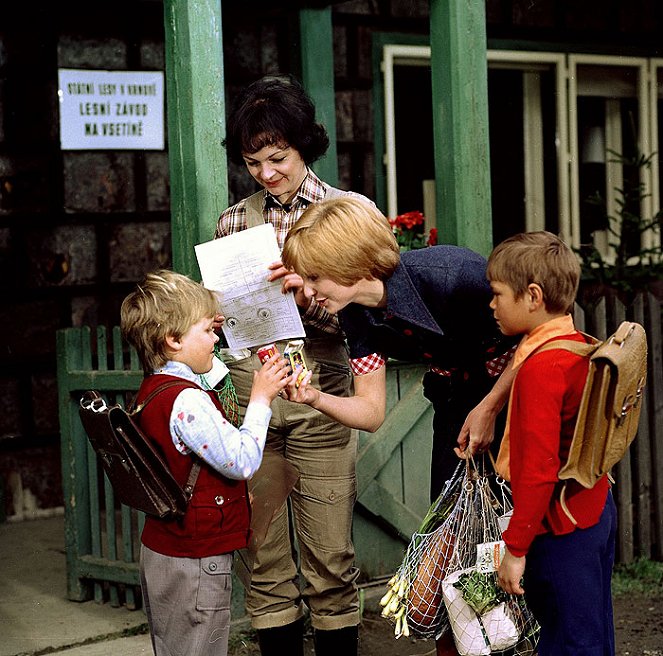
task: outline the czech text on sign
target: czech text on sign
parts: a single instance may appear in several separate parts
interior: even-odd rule
[[[137,149],[160,150],[164,149],[164,77],[162,71],[112,71],[59,69],[60,138],[62,150],[101,149],[113,150],[120,149]]]

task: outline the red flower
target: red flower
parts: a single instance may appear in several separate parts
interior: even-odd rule
[[[396,217],[396,221],[398,226],[405,229],[411,229],[418,225],[423,225],[424,221],[424,215],[419,211],[412,211],[400,215]]]
[[[426,246],[435,245],[437,242],[437,229],[433,228],[427,238],[424,231],[425,221],[425,217],[421,211],[411,211],[399,215],[392,219],[388,219],[401,251],[421,248]]]

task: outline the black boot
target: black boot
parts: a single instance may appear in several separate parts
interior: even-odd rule
[[[316,656],[356,656],[358,652],[358,646],[359,638],[358,625],[335,630],[314,630],[314,643]]]
[[[302,618],[291,624],[278,627],[257,630],[258,640],[261,656],[303,656],[303,634],[304,620]]]

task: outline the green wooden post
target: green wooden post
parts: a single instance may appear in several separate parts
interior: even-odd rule
[[[316,118],[326,126],[330,141],[330,145],[326,155],[312,166],[318,176],[333,187],[338,185],[338,168],[336,138],[336,122],[334,80],[333,37],[331,7],[321,9],[303,9],[299,11],[301,73],[302,83],[316,105]]]
[[[430,23],[433,115],[436,179],[436,219],[442,242],[466,246],[487,256],[492,248],[490,173],[488,130],[487,53],[484,0],[431,0]]]
[[[224,83],[220,0],[164,0],[167,108],[171,195],[173,269],[199,279],[200,277],[193,245],[212,239],[217,218],[228,202],[226,153],[222,146],[225,130]]]
[[[67,598],[76,601],[85,601],[91,597],[91,588],[89,584],[82,581],[79,575],[79,559],[81,555],[89,553],[91,547],[90,528],[90,503],[86,488],[88,480],[77,473],[86,469],[87,457],[87,440],[75,440],[74,433],[81,430],[77,422],[78,402],[71,397],[71,387],[68,383],[68,372],[73,369],[83,369],[86,363],[86,356],[90,351],[90,331],[88,327],[80,329],[66,329],[57,331],[56,337],[58,390],[59,400],[59,415],[61,444],[62,481],[65,513],[64,526],[67,580]]]

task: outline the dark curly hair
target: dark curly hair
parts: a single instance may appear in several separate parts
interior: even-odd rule
[[[227,122],[227,135],[223,143],[232,161],[243,164],[243,153],[254,153],[266,146],[289,146],[298,151],[306,165],[313,163],[325,154],[329,145],[329,140],[325,127],[315,121],[315,107],[311,99],[298,81],[293,76],[265,76],[249,85],[241,91],[233,103]]]

